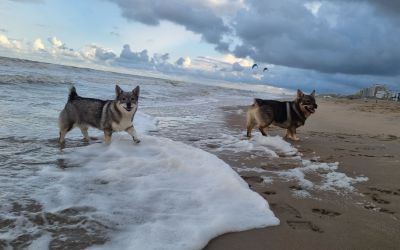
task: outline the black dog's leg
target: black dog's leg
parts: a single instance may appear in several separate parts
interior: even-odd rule
[[[260,126],[259,129],[261,133],[263,136],[267,136],[267,131],[266,133],[268,126]]]

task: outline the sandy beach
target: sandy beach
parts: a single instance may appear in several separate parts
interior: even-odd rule
[[[367,177],[368,180],[354,184],[355,189],[351,192],[340,192],[313,190],[310,196],[299,196],[303,188],[295,182],[276,178],[271,181],[265,181],[261,174],[253,171],[239,172],[252,189],[267,199],[271,208],[280,221],[281,225],[235,233],[229,233],[213,239],[205,249],[209,250],[216,249],[397,249],[400,245],[400,167],[400,103],[370,100],[354,100],[330,98],[319,98],[317,101],[319,105],[317,113],[308,119],[305,126],[297,129],[301,140],[293,143],[305,159],[321,162],[338,162],[338,171],[351,177],[360,176]],[[266,157],[242,155],[234,158],[221,154],[220,157],[233,167],[245,166],[271,170],[296,168],[296,164],[293,160],[283,157],[272,159]],[[245,119],[245,107],[230,107],[224,110],[226,114],[226,124],[233,129],[242,129],[244,135]],[[283,136],[286,131],[274,127],[269,134]],[[309,176],[309,178],[318,182],[318,176]]]

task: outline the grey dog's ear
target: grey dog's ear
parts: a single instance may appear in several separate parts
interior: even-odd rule
[[[314,97],[315,97],[315,91],[314,89],[310,95]]]
[[[115,90],[116,95],[117,97],[121,95],[123,91],[118,85],[116,85]]]
[[[297,91],[297,97],[300,98],[304,96],[304,94],[299,88]]]
[[[140,88],[138,85],[136,88],[132,90],[132,93],[136,96],[138,97],[140,92]]]

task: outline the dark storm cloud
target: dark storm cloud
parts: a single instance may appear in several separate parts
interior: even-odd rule
[[[130,46],[127,44],[126,43],[123,47],[122,51],[121,51],[119,59],[127,63],[148,63],[149,61],[148,51],[147,50],[143,50],[140,52],[135,52],[131,51]]]
[[[224,23],[221,17],[219,17],[212,11],[203,5],[188,1],[173,0],[169,1],[159,0],[148,1],[134,0],[108,0],[116,3],[120,8],[123,16],[129,20],[136,21],[149,25],[159,25],[160,21],[166,20],[183,26],[187,29],[198,34],[201,34],[203,39],[208,42],[217,45],[216,48],[220,50],[227,50],[227,44],[222,41],[223,35],[229,32],[229,28]]]
[[[8,0],[13,2],[28,3],[43,3],[46,1],[42,0]]]
[[[238,57],[250,57],[256,61],[302,69],[310,69],[325,73],[338,73],[360,75],[400,75],[400,50],[398,46],[400,42],[400,15],[400,0],[394,0],[342,0],[320,1],[321,5],[318,12],[314,13],[304,6],[316,1],[296,0],[249,0],[244,2],[246,6],[235,13],[222,17],[216,14],[212,7],[200,1],[173,1],[108,0],[116,3],[120,8],[123,16],[129,20],[136,21],[150,25],[158,25],[161,21],[166,20],[183,26],[188,30],[201,34],[204,40],[215,45],[217,50],[224,52],[230,51]],[[241,43],[235,45],[226,42],[225,36],[236,37]]]
[[[170,56],[169,53],[160,54],[156,53],[151,56],[147,49],[140,51],[132,51],[129,44],[125,44],[123,47],[119,57],[113,57],[110,61],[111,65],[123,67],[128,68],[133,68],[151,70],[155,70],[161,72],[173,71],[175,67],[173,64],[169,63]],[[110,55],[108,53],[104,55]],[[97,57],[97,50],[96,55]]]
[[[376,8],[379,12],[381,11],[387,14],[400,14],[400,1],[396,0],[335,0],[339,2],[350,2],[367,3]]]
[[[376,4],[372,5],[369,1],[323,1],[318,13],[315,17],[304,5],[306,1],[291,0],[279,1],[266,0],[268,1],[249,1],[250,9],[241,11],[236,15],[234,28],[237,35],[244,43],[234,48],[234,54],[239,57],[249,56],[255,60],[290,67],[306,69],[313,69],[321,72],[332,73],[383,75],[396,75],[400,73],[400,51],[397,47],[400,41],[400,29],[396,22],[376,13]]]
[[[161,54],[156,54],[158,53],[154,54],[152,59],[150,61],[151,63],[156,64],[165,64],[170,58],[169,53]]]
[[[245,68],[242,66],[237,62],[236,62],[232,64],[232,71],[236,71],[240,72],[244,70]]]
[[[177,65],[182,66],[184,64],[185,60],[183,57],[181,57],[174,63]]]

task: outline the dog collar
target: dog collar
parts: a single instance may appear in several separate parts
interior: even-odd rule
[[[292,123],[291,122],[291,113],[290,106],[290,102],[286,102],[287,117],[288,124]]]

